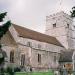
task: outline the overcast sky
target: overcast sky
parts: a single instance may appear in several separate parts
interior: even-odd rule
[[[26,27],[40,32],[44,32],[45,30],[46,16],[47,16],[60,11],[63,11],[69,14],[69,12],[74,5],[75,7],[75,0],[0,0],[0,11],[2,12],[7,11],[8,13],[8,15],[12,22],[16,24],[21,25]]]

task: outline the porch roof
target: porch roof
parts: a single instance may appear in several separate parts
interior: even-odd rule
[[[74,50],[68,50],[66,51],[61,51],[60,55],[59,62],[72,62],[72,57]]]

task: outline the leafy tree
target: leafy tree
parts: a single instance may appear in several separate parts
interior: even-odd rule
[[[7,32],[11,24],[11,21],[9,20],[6,22],[4,24],[0,25],[0,41],[4,34],[6,34],[7,31]],[[1,49],[2,46],[1,46],[1,43],[0,43],[0,69],[4,67],[1,66],[4,61],[5,56],[4,56],[5,54],[3,54],[3,50]],[[4,22],[4,19],[7,14],[7,12],[4,12],[4,13],[0,13],[0,23],[3,23]],[[1,70],[0,71],[1,71]]]
[[[72,6],[71,17],[75,17],[75,5],[73,8]]]
[[[0,40],[2,38],[4,34],[8,31],[9,27],[11,24],[10,20],[9,22],[8,20],[7,22],[0,26]],[[0,16],[0,22],[3,22],[3,20],[5,17],[7,13],[6,11],[5,13],[1,13]]]

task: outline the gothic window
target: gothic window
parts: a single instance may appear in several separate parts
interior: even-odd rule
[[[38,54],[38,63],[41,63],[41,54]]]
[[[21,57],[21,66],[24,66],[25,62],[25,54],[22,54]]]
[[[13,63],[14,63],[14,51],[11,51],[10,54],[10,62]]]
[[[56,27],[56,23],[54,23],[53,26],[54,29]]]

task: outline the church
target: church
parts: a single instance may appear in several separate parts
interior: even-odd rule
[[[59,68],[59,62],[60,56],[62,51],[73,50],[75,49],[75,26],[73,25],[73,21],[71,17],[67,14],[63,12],[59,12],[57,13],[52,15],[46,16],[46,30],[44,34],[42,33],[37,32],[18,25],[12,23],[11,28],[10,26],[9,31],[5,34],[1,40],[2,48],[7,54],[7,56],[5,60],[5,64],[8,66],[9,65],[13,67],[21,67],[25,68],[29,67],[32,68],[33,71],[45,71],[49,69],[55,69]]]

